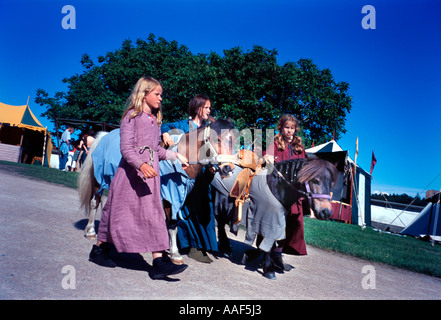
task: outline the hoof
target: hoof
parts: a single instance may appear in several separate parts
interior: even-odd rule
[[[172,263],[176,264],[177,265],[183,265],[184,263],[183,258],[181,257],[177,258],[179,257],[174,257],[176,258],[171,258]]]
[[[272,280],[276,280],[277,279],[275,273],[273,272],[266,272],[268,273],[264,273],[263,276],[268,279]]]
[[[219,251],[218,254],[219,257],[228,258],[226,259],[231,259],[232,255],[231,256],[231,252],[225,252]]]
[[[97,239],[96,234],[86,234],[85,237],[89,240],[95,240]]]

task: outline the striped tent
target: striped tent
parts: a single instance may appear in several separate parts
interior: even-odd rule
[[[0,160],[31,163],[36,160],[40,161],[42,165],[48,165],[50,162],[50,157],[52,150],[52,146],[50,132],[41,123],[33,113],[28,105],[16,106],[5,104],[0,102]]]

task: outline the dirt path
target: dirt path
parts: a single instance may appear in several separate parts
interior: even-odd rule
[[[75,190],[58,185],[30,179],[21,175],[3,170],[0,164],[0,278],[0,299],[206,299],[391,299],[441,299],[441,279],[402,270],[308,247],[308,255],[303,257],[285,256],[285,261],[296,268],[292,271],[277,275],[278,281],[263,279],[259,263],[246,267],[239,263],[242,253],[248,246],[243,244],[244,232],[235,237],[230,235],[234,251],[232,259],[219,258],[209,265],[196,262],[185,257],[185,262],[190,265],[185,272],[166,281],[151,280],[147,273],[151,263],[151,255],[123,255],[119,261],[120,267],[113,269],[105,269],[87,261],[93,243],[82,236],[85,220],[78,210],[78,194]]]

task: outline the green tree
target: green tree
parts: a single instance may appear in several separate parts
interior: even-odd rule
[[[164,121],[168,122],[187,117],[189,100],[196,94],[201,93],[208,95],[212,101],[214,114],[218,117],[231,117],[238,129],[249,128],[274,128],[279,117],[285,113],[293,113],[300,121],[303,128],[302,134],[306,147],[312,142],[321,143],[330,139],[335,132],[336,139],[346,132],[345,127],[346,115],[351,111],[351,98],[348,93],[349,84],[345,82],[336,82],[329,69],[320,70],[310,59],[301,59],[297,63],[291,62],[280,65],[277,60],[278,51],[256,46],[251,50],[245,52],[239,47],[224,50],[223,55],[213,52],[206,54],[194,54],[185,46],[150,34],[147,40],[138,39],[135,43],[126,39],[120,48],[98,57],[96,64],[87,53],[81,57],[83,72],[64,79],[63,82],[68,84],[68,92],[58,92],[52,97],[43,89],[37,89],[36,102],[46,107],[47,111],[41,115],[49,119],[64,118],[107,122],[117,124],[123,112],[124,104],[132,87],[142,75],[150,75],[161,81],[164,87]]]

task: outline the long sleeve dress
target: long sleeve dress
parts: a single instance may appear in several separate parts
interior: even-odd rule
[[[163,251],[169,248],[169,240],[162,203],[160,191],[159,160],[174,159],[174,153],[165,149],[160,146],[160,129],[157,125],[155,116],[143,113],[130,119],[129,114],[121,121],[120,132],[120,144],[122,159],[110,185],[108,198],[104,207],[98,234],[98,240],[113,243],[118,252],[138,253]],[[150,152],[147,146],[153,149],[153,161],[152,166],[159,175],[150,179],[145,179],[139,168],[143,162],[150,164]]]
[[[217,239],[215,229],[215,220],[212,206],[210,186],[212,175],[208,170],[203,169],[202,173],[195,180],[190,192],[186,194],[185,201],[179,211],[177,224],[178,228],[178,244],[181,249],[190,248],[195,248],[213,252],[218,251]],[[182,133],[187,133],[198,128],[197,124],[190,120],[185,119],[171,123],[163,124],[161,128],[162,133],[169,132],[174,129]],[[162,188],[167,187],[167,178],[163,176],[163,183]]]

